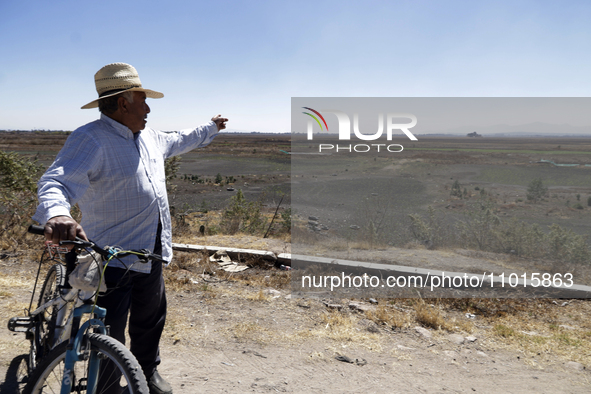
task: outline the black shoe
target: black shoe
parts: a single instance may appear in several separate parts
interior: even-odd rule
[[[149,380],[148,385],[150,394],[171,394],[173,393],[171,385],[159,375],[158,371],[155,371],[151,378]]]

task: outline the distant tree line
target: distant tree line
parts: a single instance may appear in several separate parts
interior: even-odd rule
[[[49,134],[63,134],[68,135],[72,133],[72,131],[62,130],[51,130],[37,129],[33,129],[31,130],[0,130],[0,133],[20,134],[22,133]]]

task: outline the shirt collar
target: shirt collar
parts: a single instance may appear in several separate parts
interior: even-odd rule
[[[117,134],[127,139],[134,139],[135,137],[134,133],[126,126],[118,122],[113,119],[102,113],[101,112],[100,119],[101,121],[105,122],[111,126]]]

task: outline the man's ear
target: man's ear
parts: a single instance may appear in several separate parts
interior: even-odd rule
[[[118,99],[118,107],[121,112],[121,113],[125,114],[128,113],[128,102],[124,97],[120,96]]]

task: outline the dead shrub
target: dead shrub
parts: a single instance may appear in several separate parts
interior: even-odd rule
[[[411,322],[410,315],[391,307],[383,305],[379,305],[375,310],[368,311],[366,314],[367,318],[372,321],[379,325],[386,325],[394,329],[400,329],[409,327]]]
[[[417,322],[423,326],[428,328],[432,328],[438,330],[442,329],[449,330],[450,328],[448,323],[442,314],[441,311],[434,306],[428,305],[421,298],[415,305],[415,318]]]

